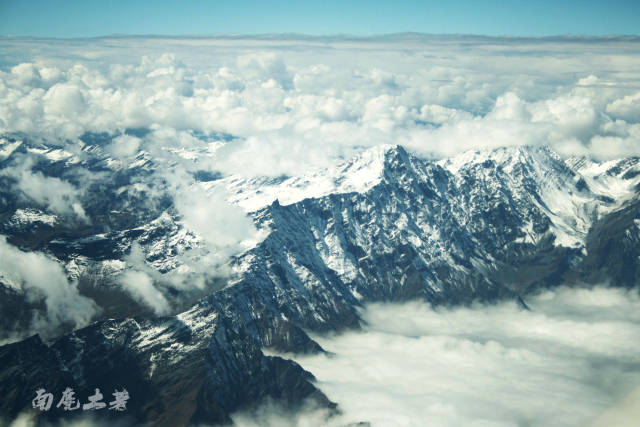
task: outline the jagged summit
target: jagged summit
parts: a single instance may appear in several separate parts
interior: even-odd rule
[[[385,162],[389,155],[395,152],[404,151],[401,147],[390,145],[380,145],[364,151],[333,168],[315,170],[301,176],[273,178],[253,178],[249,179],[233,176],[210,185],[212,187],[223,185],[230,194],[229,201],[239,205],[248,212],[256,211],[268,205],[276,199],[283,205],[287,205],[298,202],[306,198],[317,198],[332,194],[356,192],[364,193],[381,181],[385,166]]]
[[[501,147],[483,150],[470,150],[446,159],[441,160],[439,163],[444,167],[453,173],[457,172],[460,168],[480,164],[488,167],[493,164],[510,171],[519,164],[528,164],[537,162],[551,165],[561,161],[560,156],[547,146],[527,146],[515,145],[513,146]]]
[[[224,186],[230,194],[229,201],[239,205],[249,212],[265,207],[277,199],[281,205],[288,205],[307,198],[322,197],[328,195],[355,192],[364,193],[379,183],[387,175],[392,181],[394,172],[401,168],[424,168],[428,162],[410,153],[400,145],[387,145],[377,146],[364,150],[352,158],[334,167],[315,170],[300,176],[273,178],[252,178],[248,179],[233,176],[210,184],[209,187]],[[534,162],[534,155],[541,159],[546,155],[556,168],[562,163],[559,156],[546,147],[508,147],[486,151],[471,151],[436,163],[454,175],[460,168],[492,161],[509,173],[516,163],[526,164]]]

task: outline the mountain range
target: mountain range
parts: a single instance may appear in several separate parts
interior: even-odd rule
[[[527,311],[527,296],[562,283],[577,286],[596,284],[633,288],[640,282],[640,157],[601,162],[585,157],[563,158],[547,147],[519,146],[467,152],[448,159],[427,160],[396,145],[370,148],[334,168],[315,170],[301,176],[250,178],[223,175],[212,170],[193,170],[192,181],[206,195],[223,190],[229,203],[244,210],[261,236],[254,244],[231,256],[223,271],[206,271],[208,247],[201,235],[186,224],[163,171],[173,165],[141,149],[124,162],[108,154],[109,135],[87,135],[76,151],[15,135],[4,136],[0,149],[0,232],[14,252],[37,253],[61,266],[69,283],[97,307],[89,325],[80,328],[67,320],[32,337],[33,313],[47,314],[47,304],[11,275],[0,271],[0,324],[9,343],[0,348],[0,413],[10,419],[29,409],[37,388],[59,393],[71,386],[83,397],[99,386],[104,390],[127,388],[131,397],[126,415],[136,422],[164,426],[229,423],[235,410],[250,410],[269,399],[294,412],[310,402],[335,414],[341,402],[332,402],[315,386],[313,375],[289,359],[265,354],[264,349],[285,353],[325,352],[309,335],[362,327],[360,311],[366,303],[422,299],[437,307],[515,299]],[[88,188],[75,196],[82,210],[64,215],[32,196],[20,186],[25,172]],[[146,273],[168,304],[162,312],[123,288],[120,277],[133,267]],[[53,409],[39,415],[45,421],[69,416]],[[183,156],[187,160],[202,154],[198,152]],[[120,417],[105,411],[105,417]]]

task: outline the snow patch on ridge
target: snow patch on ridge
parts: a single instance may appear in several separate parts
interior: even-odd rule
[[[555,246],[579,247],[584,245],[584,240],[592,223],[606,210],[606,202],[599,201],[588,185],[579,186],[581,175],[572,169],[555,153],[546,147],[517,146],[500,148],[488,151],[469,151],[437,163],[455,175],[470,169],[481,166],[496,172],[500,180],[506,182],[517,199],[528,199],[546,214],[551,222],[550,231],[555,237]],[[535,243],[536,241],[531,224],[527,224],[521,229],[525,236],[516,241],[523,243]],[[532,179],[536,186],[532,189],[522,185]],[[495,179],[490,176],[488,180]],[[501,185],[502,181],[495,184]]]
[[[0,138],[0,160],[4,160],[8,158],[16,149],[22,145],[23,141],[19,140],[11,142],[6,138]]]
[[[9,221],[13,225],[18,225],[23,226],[39,222],[50,226],[54,226],[57,222],[58,218],[54,215],[47,214],[39,210],[35,209],[28,208],[26,209],[17,209],[12,216]]]
[[[362,152],[352,159],[334,168],[317,170],[298,177],[260,178],[247,179],[236,176],[208,183],[208,187],[212,188],[219,185],[224,185],[229,195],[229,202],[236,204],[248,212],[253,212],[269,205],[276,200],[282,205],[290,205],[307,198],[317,198],[333,194],[339,194],[355,192],[364,193],[380,182],[382,178],[384,169],[385,154],[394,145],[382,145]]]
[[[585,157],[574,157],[567,159],[566,163],[582,176],[589,187],[596,194],[614,199],[618,202],[612,206],[612,209],[619,206],[627,200],[635,195],[635,188],[640,182],[640,158],[625,158],[601,162],[596,161]]]

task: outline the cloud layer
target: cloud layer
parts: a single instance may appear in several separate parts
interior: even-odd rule
[[[555,291],[547,291],[530,300],[531,311],[523,310],[513,303],[465,308],[432,310],[427,304],[370,305],[363,314],[368,323],[363,332],[352,332],[332,337],[317,337],[319,343],[335,356],[297,357],[297,361],[318,378],[318,386],[333,400],[339,402],[345,414],[334,423],[370,421],[373,426],[414,426],[427,425],[450,426],[584,426],[627,425],[639,415],[637,396],[640,391],[640,298],[638,293],[606,288],[582,289],[559,288]],[[302,425],[306,422],[303,416],[296,424]],[[627,423],[611,424],[616,419]]]
[[[0,128],[73,140],[87,131],[108,132],[130,128],[170,129],[174,131],[222,132],[239,137],[232,145],[216,154],[215,167],[224,172],[257,175],[293,174],[313,165],[322,166],[358,147],[398,142],[427,155],[442,156],[473,148],[518,144],[547,144],[566,154],[591,154],[603,158],[639,154],[640,116],[640,42],[635,39],[512,39],[412,37],[360,40],[337,39],[131,38],[64,41],[0,39],[6,50],[0,75]],[[135,151],[140,141],[121,137],[111,149],[116,156]],[[149,139],[163,145],[161,134],[150,134]]]

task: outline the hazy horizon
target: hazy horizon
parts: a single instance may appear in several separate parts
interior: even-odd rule
[[[427,2],[415,0],[403,0],[394,2],[357,0],[349,2],[327,1],[291,2],[287,0],[278,0],[267,3],[251,0],[242,0],[234,3],[162,0],[154,3],[117,1],[107,3],[94,0],[71,2],[36,0],[28,2],[6,0],[0,4],[0,34],[67,37],[89,37],[113,34],[218,34],[225,33],[248,34],[287,33],[326,34],[385,34],[403,32],[418,32],[434,34],[456,34],[515,35],[536,36],[562,34],[638,34],[637,23],[640,19],[640,6],[636,1],[614,0],[606,3],[569,0],[544,0],[536,2],[490,0],[480,3],[469,0],[458,0],[450,2]]]

